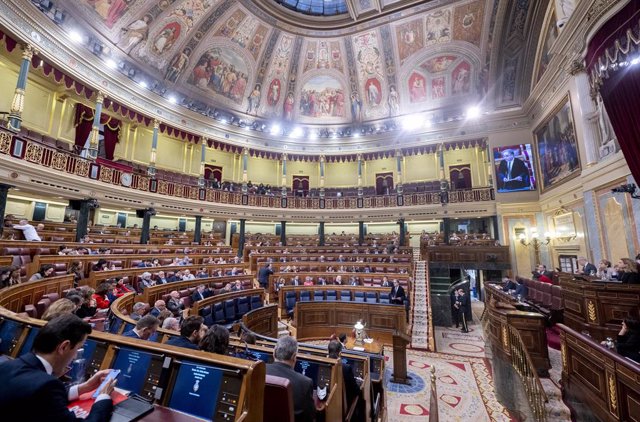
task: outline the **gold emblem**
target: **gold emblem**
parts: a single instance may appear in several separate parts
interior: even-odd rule
[[[589,320],[592,322],[595,322],[597,318],[596,312],[596,308],[594,303],[590,300],[588,303],[587,307]]]
[[[12,137],[10,133],[2,131],[1,133],[0,131],[0,153],[5,153],[3,154],[9,153],[12,140]]]
[[[567,359],[566,351],[566,347],[565,343],[561,343],[561,354],[563,369],[566,371],[568,371]]]
[[[610,401],[611,409],[614,411],[618,410],[617,409],[617,397],[616,386],[615,381],[613,375],[609,374],[609,387]]]

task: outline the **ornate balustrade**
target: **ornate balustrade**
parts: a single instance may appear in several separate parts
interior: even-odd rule
[[[74,154],[49,147],[34,141],[24,139],[0,128],[0,155],[10,156],[13,160],[21,160],[30,165],[37,165],[53,169],[63,173],[108,184],[126,187],[135,190],[154,193],[172,197],[215,203],[268,208],[319,209],[345,210],[359,208],[392,208],[406,206],[437,205],[441,203],[440,192],[422,192],[406,194],[398,196],[375,196],[328,198],[307,198],[251,195],[187,185],[160,179],[154,179],[146,175],[134,174],[130,184],[123,186],[122,179],[123,172],[117,168],[101,163],[90,161]],[[452,203],[485,202],[495,200],[494,189],[490,186],[449,192],[448,201]]]

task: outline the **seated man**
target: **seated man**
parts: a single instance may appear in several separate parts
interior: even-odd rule
[[[198,344],[207,331],[207,327],[204,323],[204,319],[200,316],[188,316],[182,323],[180,330],[180,336],[173,337],[165,343],[165,344],[197,350],[199,350]]]
[[[290,336],[285,336],[279,338],[273,352],[274,360],[273,364],[267,364],[266,369],[266,374],[289,379],[292,387],[295,419],[296,422],[311,422],[315,421],[315,408],[313,396],[313,381],[309,378],[299,373],[294,370],[297,354],[297,349],[298,345],[296,339]]]
[[[164,300],[157,300],[154,304],[154,306],[149,312],[150,315],[152,315],[157,318],[160,314],[160,313],[166,309],[167,309],[166,304]]]
[[[200,300],[202,300],[211,295],[211,292],[207,289],[206,285],[203,284],[198,286],[192,295],[192,302],[196,302]]]
[[[504,285],[502,289],[504,292],[508,292],[512,290],[516,290],[517,288],[517,283],[516,283],[508,277],[504,277],[503,280]]]
[[[167,309],[171,311],[174,316],[178,316],[180,312],[184,309],[184,305],[180,300],[180,293],[177,291],[173,291],[169,293],[170,297],[166,303]]]
[[[19,224],[13,226],[14,229],[21,230],[26,241],[42,241],[35,227],[29,224],[28,220],[23,219],[19,221]]]
[[[65,314],[53,319],[38,332],[33,345],[33,351],[13,360],[0,364],[0,407],[4,421],[75,421],[106,422],[110,420],[113,407],[110,395],[114,388],[115,380],[108,383],[102,388],[86,419],[77,418],[67,407],[70,401],[76,400],[79,395],[96,389],[109,371],[99,371],[86,382],[73,386],[67,390],[64,384],[58,378],[65,374],[67,369],[91,332],[91,325],[72,314]]]
[[[161,322],[155,317],[151,315],[146,315],[139,320],[134,328],[124,333],[123,332],[123,336],[132,338],[136,338],[144,340],[149,340],[150,337],[155,334]]]
[[[551,284],[552,283],[553,273],[549,271],[547,271],[547,269],[546,265],[540,264],[539,264],[536,269],[535,271],[532,271],[533,279],[535,279],[542,282]]]
[[[133,320],[138,321],[144,316],[147,310],[148,305],[146,303],[142,302],[136,302],[133,306],[130,316]]]
[[[342,368],[344,385],[347,401],[347,405],[350,407],[354,400],[360,395],[361,391],[354,374],[353,368],[346,361],[342,361]],[[340,358],[343,347],[340,341],[336,340],[332,340],[328,346],[328,358],[338,359]],[[354,420],[361,420],[361,418],[355,418]]]
[[[595,265],[589,262],[586,258],[581,256],[577,260],[577,262],[580,268],[582,268],[577,271],[578,274],[590,276],[595,276],[598,270]]]

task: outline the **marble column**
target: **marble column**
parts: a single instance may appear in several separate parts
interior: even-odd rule
[[[7,125],[7,129],[14,132],[20,132],[21,128],[22,116],[24,109],[24,98],[31,61],[34,53],[35,53],[34,49],[31,45],[27,44],[24,48],[18,79],[11,104],[8,124]],[[34,110],[34,112],[40,112],[35,110]]]
[[[208,139],[206,137],[202,137],[201,140],[201,156],[199,174],[198,185],[201,187],[205,187],[205,173],[206,155],[206,151],[207,143]]]
[[[201,229],[202,223],[202,216],[195,216],[194,241],[193,239],[194,243],[199,244],[201,243],[201,238],[202,232],[201,234],[202,227]]]
[[[363,196],[363,188],[362,184],[363,184],[362,178],[363,170],[363,159],[362,154],[358,154],[357,157],[357,190],[358,196]]]
[[[286,241],[286,221],[281,221],[281,230],[280,239],[282,246],[286,246],[287,242]]]
[[[403,155],[401,150],[397,150],[396,153],[397,180],[396,186],[396,190],[398,195],[402,195],[403,191],[403,174],[402,169],[403,159]]]
[[[0,222],[4,223],[4,220],[6,208],[8,193],[13,186],[5,184],[0,184]],[[3,233],[4,224],[1,224],[0,224],[0,237]]]
[[[103,104],[105,97],[102,92],[98,92],[96,100],[96,104],[92,126],[91,132],[89,136],[89,146],[86,152],[86,158],[90,160],[94,160],[97,158],[99,149],[100,123]]]
[[[144,211],[141,231],[141,235],[140,244],[148,244],[150,236],[150,222],[153,212],[149,209],[145,209]]]
[[[239,257],[243,257],[243,254],[245,242],[245,233],[246,219],[240,219],[240,229],[239,234],[238,251],[237,256]]]
[[[150,160],[148,168],[148,175],[153,178],[156,174],[156,165],[157,149],[159,132],[159,128],[160,122],[154,119],[153,124],[152,144],[150,156]]]
[[[90,210],[91,208],[89,204],[90,200],[83,200],[79,202],[81,203],[77,221],[76,228],[76,242],[79,243],[87,234],[87,229],[88,227]]]
[[[583,133],[582,140],[585,147],[586,163],[587,168],[598,162],[599,155],[598,150],[600,142],[600,132],[598,122],[599,115],[592,98],[592,94],[588,76],[582,63],[575,61],[572,65],[568,72],[574,77],[576,87],[577,109],[578,113],[574,113],[578,118],[581,123]]]
[[[321,154],[319,163],[320,175],[320,189],[319,194],[321,198],[324,198],[325,194],[325,188],[324,190],[325,182],[325,160],[326,160],[324,155],[322,155]],[[325,223],[320,223],[323,224]]]
[[[404,218],[402,218],[398,220],[399,230],[399,245],[400,247],[405,246],[406,238],[405,222]]]
[[[281,181],[282,197],[286,197],[287,195],[287,158],[288,160],[287,154],[282,154],[282,177]]]
[[[242,158],[242,193],[247,195],[248,191],[248,165],[249,151],[248,147],[243,149]]]
[[[319,246],[325,246],[325,223],[320,221],[318,230],[319,238]]]

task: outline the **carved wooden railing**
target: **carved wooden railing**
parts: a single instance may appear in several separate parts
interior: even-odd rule
[[[429,417],[429,422],[439,422],[438,401],[437,389],[436,385],[435,366],[432,365],[430,369],[430,375],[431,389],[430,394]]]
[[[270,208],[317,209],[330,209],[343,210],[361,208],[392,208],[406,206],[437,205],[441,204],[440,192],[423,192],[406,194],[398,196],[373,196],[330,198],[307,198],[251,195],[182,184],[160,179],[153,179],[146,175],[134,174],[129,189],[154,193],[172,197],[216,203]],[[117,168],[88,160],[74,154],[49,147],[35,141],[24,139],[0,128],[0,155],[7,155],[16,160],[22,160],[31,165],[37,165],[50,168],[67,174],[123,187],[121,183],[122,171]],[[495,200],[495,193],[493,187],[482,187],[472,189],[449,192],[449,203],[485,202]]]
[[[518,374],[522,381],[529,405],[535,421],[539,422],[543,422],[547,421],[546,414],[545,404],[548,400],[538,376],[536,369],[517,329],[510,325],[507,325],[507,333],[511,359],[511,364]]]

